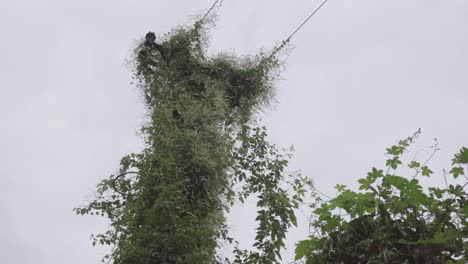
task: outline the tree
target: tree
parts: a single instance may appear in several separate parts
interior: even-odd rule
[[[216,254],[220,240],[235,241],[228,236],[224,215],[237,198],[242,201],[251,194],[258,195],[260,211],[257,219],[259,223],[255,246],[258,250],[248,251],[237,248],[234,263],[279,263],[280,253],[287,230],[295,221],[294,210],[305,194],[304,185],[308,181],[299,175],[292,175],[288,183],[294,187],[295,194],[286,192],[284,168],[287,164],[287,156],[281,154],[265,140],[266,134],[263,128],[253,127],[252,115],[263,106],[270,103],[274,94],[273,86],[278,66],[275,49],[273,53],[241,58],[226,54],[207,56],[207,32],[213,25],[209,19],[201,19],[190,27],[179,27],[167,34],[158,37],[150,31],[135,51],[134,66],[135,80],[143,95],[151,118],[141,131],[145,138],[145,148],[139,153],[128,155],[122,158],[119,173],[111,176],[98,184],[95,199],[88,204],[74,210],[79,214],[97,214],[110,219],[110,228],[106,233],[93,236],[93,244],[113,245],[112,253],[103,259],[117,263],[145,264],[154,263],[218,263],[230,261]],[[242,189],[237,192],[232,188],[236,184],[242,184]]]
[[[427,161],[423,164],[413,160],[406,166],[416,172],[410,177],[400,176],[398,172],[403,165],[402,156],[407,148],[419,134],[419,131],[412,136],[387,149],[388,158],[386,171],[373,168],[366,177],[359,180],[359,192],[352,191],[343,185],[337,185],[338,196],[327,201],[320,201],[314,206],[312,226],[315,230],[309,239],[298,242],[296,249],[296,260],[304,259],[306,263],[467,263],[468,212],[466,187],[468,183],[447,184],[446,188],[430,187],[426,189],[422,187],[417,176],[429,177],[434,173],[427,165]],[[468,166],[468,148],[463,148],[454,157],[450,173],[454,180],[462,176],[467,180],[464,166]],[[434,152],[438,150],[437,144],[433,146]]]

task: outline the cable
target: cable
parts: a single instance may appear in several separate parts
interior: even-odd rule
[[[203,21],[215,7],[218,3],[219,2],[221,1],[222,3],[222,0],[216,0],[204,15],[200,20],[201,21]]]
[[[285,40],[283,40],[281,45],[274,50],[267,60],[271,59],[274,55],[282,49],[288,43],[289,43],[292,38],[308,21],[325,5],[328,1],[329,0],[325,0],[299,25]]]
[[[290,35],[290,36],[284,41],[289,42],[292,37],[310,20],[322,7],[323,6],[329,1],[327,0],[326,0],[312,12]]]

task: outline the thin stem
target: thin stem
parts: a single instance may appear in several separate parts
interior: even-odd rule
[[[447,190],[448,188],[448,184],[446,175],[446,171],[444,168],[443,173],[444,179]]]
[[[439,149],[438,147],[438,143],[437,139],[435,139],[435,143],[433,147],[434,149],[430,156],[426,160],[423,164],[422,167],[426,166],[431,159],[432,159],[435,154]],[[415,179],[418,175],[420,171],[419,168],[416,173],[412,178]]]
[[[466,177],[464,178],[468,180],[468,176],[466,175],[468,172],[468,164],[466,165],[466,169],[463,174],[463,176]]]
[[[315,186],[316,185],[312,185],[312,186],[314,190],[315,191],[319,194],[323,195],[324,196],[329,199],[333,199],[332,197],[318,190]]]

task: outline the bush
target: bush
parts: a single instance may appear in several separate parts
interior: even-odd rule
[[[402,156],[408,147],[419,134],[419,131],[412,136],[387,149],[388,158],[386,171],[373,168],[365,178],[359,179],[359,191],[355,192],[342,185],[337,185],[338,196],[327,201],[319,201],[314,207],[312,225],[315,231],[308,240],[299,241],[296,248],[296,260],[303,259],[308,263],[467,263],[468,259],[465,255],[468,247],[467,239],[468,233],[468,212],[466,186],[468,182],[463,184],[449,184],[444,188],[433,187],[423,188],[417,178],[418,176],[431,177],[433,173],[429,167],[416,161],[411,161],[406,167],[415,170],[415,174],[409,177],[399,176],[397,170],[403,167]],[[464,166],[468,166],[468,148],[463,148],[454,157],[450,174],[455,180],[461,176],[467,179]],[[438,150],[435,144],[434,151]]]

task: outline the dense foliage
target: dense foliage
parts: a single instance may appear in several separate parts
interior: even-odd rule
[[[287,229],[295,222],[294,211],[304,194],[304,179],[297,175],[287,179],[283,173],[288,159],[266,142],[264,129],[250,127],[253,114],[273,99],[273,83],[278,65],[276,56],[261,54],[257,56],[241,58],[229,54],[207,55],[207,31],[212,25],[208,20],[199,20],[190,28],[178,28],[167,34],[159,37],[150,31],[136,49],[134,64],[136,82],[141,90],[149,113],[149,121],[142,129],[146,144],[142,152],[122,157],[119,173],[103,180],[97,187],[96,198],[88,204],[74,210],[79,214],[96,214],[104,216],[110,220],[110,229],[105,233],[94,236],[94,244],[105,244],[114,246],[111,253],[107,258],[114,263],[136,264],[163,263],[213,263],[230,262],[217,255],[217,250],[221,240],[234,242],[229,236],[224,216],[236,199],[242,201],[252,194],[257,195],[259,209],[255,251],[246,251],[236,247],[235,263],[279,263],[280,253]],[[296,194],[288,194],[286,185],[294,188]],[[243,186],[236,192],[234,186]]]
[[[400,176],[399,171],[404,168],[402,156],[407,148],[419,133],[416,134],[387,149],[388,158],[386,171],[373,168],[366,177],[359,180],[359,192],[352,191],[343,185],[337,185],[338,196],[327,201],[320,201],[314,205],[312,227],[314,231],[308,240],[300,241],[296,249],[296,260],[303,259],[307,263],[467,263],[468,235],[468,212],[466,187],[468,182],[449,184],[450,180],[446,178],[446,188],[433,187],[422,188],[417,176],[430,177],[434,173],[427,165],[427,161],[422,164],[412,159],[406,167],[416,172],[410,177]],[[450,174],[455,182],[462,176],[467,180],[465,168],[468,164],[468,148],[463,148],[454,157]],[[438,150],[435,144],[434,151]]]

